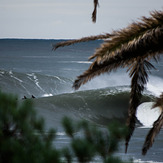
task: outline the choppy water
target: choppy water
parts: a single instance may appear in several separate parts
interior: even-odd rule
[[[0,42],[0,89],[5,92],[16,94],[20,100],[25,96],[30,99],[32,95],[36,97],[33,101],[38,113],[45,118],[47,128],[52,127],[57,128],[58,132],[58,136],[56,144],[58,148],[59,148],[69,143],[69,139],[66,137],[60,124],[61,120],[65,115],[70,117],[75,120],[86,119],[104,127],[111,121],[117,119],[124,123],[127,114],[130,86],[130,80],[125,70],[120,69],[116,72],[109,74],[111,75],[106,74],[96,78],[80,88],[79,91],[73,91],[72,86],[73,82],[78,75],[88,68],[91,62],[87,62],[87,58],[92,55],[95,49],[103,41],[96,41],[88,43],[82,43],[72,46],[59,49],[53,53],[52,48],[52,44],[62,40],[32,40],[10,39],[2,39]],[[159,111],[151,112],[150,111],[151,102],[163,91],[163,62],[161,59],[158,64],[152,62],[157,68],[157,70],[153,70],[142,99],[141,111],[138,111],[139,120],[144,124],[141,127],[138,125],[130,143],[128,154],[124,154],[124,142],[121,146],[121,150],[117,154],[121,156],[123,159],[132,158],[137,162],[159,162],[163,162],[163,139],[162,135],[163,133],[162,129],[157,137],[153,146],[149,151],[146,156],[141,156],[141,150],[146,134],[150,128],[152,119],[158,116]],[[144,114],[148,110],[149,110],[148,114]]]

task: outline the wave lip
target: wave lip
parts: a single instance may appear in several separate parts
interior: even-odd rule
[[[106,88],[93,90],[87,90],[61,94],[50,96],[52,97],[46,97],[38,98],[35,102],[37,108],[42,108],[43,110],[48,107],[48,109],[52,108],[54,109],[54,113],[56,114],[61,111],[62,112],[61,114],[67,115],[68,113],[70,117],[76,117],[93,121],[94,122],[101,125],[108,125],[108,123],[114,120],[121,121],[119,122],[125,123],[127,116],[127,110],[129,103],[130,92],[129,91],[129,87],[110,87]],[[144,93],[142,100],[142,102],[148,101],[152,101],[152,97],[145,94]],[[53,119],[57,118],[59,118],[54,115]]]

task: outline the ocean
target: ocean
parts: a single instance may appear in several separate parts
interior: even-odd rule
[[[58,49],[56,51],[52,51],[52,45],[63,40],[48,40],[26,39],[0,39],[0,90],[4,92],[15,94],[20,101],[25,96],[28,98],[35,96],[32,100],[39,115],[43,116],[45,119],[47,129],[52,127],[57,129],[57,139],[55,143],[56,147],[59,148],[69,144],[69,140],[66,136],[60,123],[63,117],[66,116],[78,121],[84,119],[97,124],[102,128],[105,128],[112,120],[118,120],[124,123],[127,115],[130,87],[130,79],[125,69],[120,69],[109,74],[105,74],[95,78],[83,86],[78,91],[72,90],[73,81],[89,67],[92,62],[88,61],[88,57],[94,53],[95,48],[99,47],[102,42],[101,40],[78,44]],[[130,158],[139,163],[163,163],[163,128],[156,138],[154,144],[145,156],[141,156],[141,150],[146,136],[153,122],[159,115],[160,111],[159,109],[151,110],[150,108],[154,99],[160,95],[163,90],[163,56],[160,56],[160,60],[157,64],[154,60],[151,61],[157,69],[152,71],[149,75],[149,80],[144,91],[142,100],[137,113],[137,117],[141,123],[138,123],[129,145],[128,153],[124,154],[124,142],[121,143],[119,151],[115,154],[125,160]]]

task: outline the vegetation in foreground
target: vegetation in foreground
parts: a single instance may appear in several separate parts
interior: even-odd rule
[[[25,100],[20,103],[15,96],[7,94],[0,92],[0,162],[5,163],[30,163],[59,163],[64,162],[70,163],[76,160],[76,162],[83,163],[94,161],[98,158],[102,160],[99,162],[110,163],[124,163],[120,158],[113,156],[118,149],[118,143],[125,138],[127,132],[126,127],[120,125],[116,123],[109,125],[108,129],[103,130],[85,121],[83,121],[76,123],[67,117],[64,118],[62,122],[64,130],[67,135],[70,139],[70,145],[60,150],[55,148],[56,131],[52,129],[46,131],[43,118],[38,117],[34,109],[30,100]]]

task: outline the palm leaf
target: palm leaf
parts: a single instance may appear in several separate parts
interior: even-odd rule
[[[162,110],[162,112],[158,119],[154,122],[153,127],[149,132],[144,143],[142,150],[142,154],[145,155],[150,147],[152,147],[155,137],[156,137],[160,130],[163,125],[163,92],[161,96],[159,97],[161,98],[157,98],[155,103],[153,107],[160,107]]]
[[[101,46],[101,47],[96,50],[95,54],[94,54],[89,58],[90,60],[96,57],[96,61],[98,62],[102,61],[101,62],[107,58],[111,57],[116,53],[114,52],[120,49],[126,44],[140,38],[141,37],[152,30],[157,28],[158,27],[162,26],[163,22],[163,12],[161,11],[153,11],[155,12],[151,12],[151,16],[150,18],[144,17],[142,17],[140,22],[134,22],[130,25],[127,27],[123,29],[118,31],[114,31],[110,34],[99,35],[95,36],[85,37],[80,39],[67,41],[63,42],[53,45],[53,50],[55,50],[60,47],[67,46],[71,45],[76,43],[83,42],[100,39],[107,39]]]
[[[148,62],[152,57],[157,61],[159,56],[163,51],[163,11],[156,11],[151,13],[151,17],[142,17],[140,22],[134,22],[126,28],[118,31],[114,31],[110,34],[104,35],[99,35],[90,37],[86,37],[78,40],[74,40],[66,42],[60,43],[54,46],[54,50],[55,49],[62,46],[70,45],[75,43],[93,40],[100,39],[105,39],[105,42],[96,51],[89,59],[95,59],[87,71],[85,71],[82,75],[78,76],[73,85],[74,88],[77,89],[83,84],[84,84],[96,76],[100,75],[103,73],[110,72],[120,67],[129,67],[130,72],[129,74],[132,79],[131,82],[131,86],[130,103],[129,107],[128,112],[127,126],[129,127],[129,133],[126,139],[126,150],[127,152],[128,143],[132,135],[135,128],[136,117],[135,115],[137,107],[140,102],[141,95],[148,80],[148,76],[147,72],[152,68],[154,68],[153,65]],[[143,154],[145,154],[150,147],[151,147],[155,137],[163,124],[163,112],[158,119],[154,124],[153,127],[147,136],[143,149]],[[94,10],[92,15],[92,19],[95,23],[97,10],[98,0],[94,0]],[[160,102],[157,102],[157,105],[163,105],[163,99],[161,98]]]
[[[94,0],[94,9],[92,15],[92,20],[95,24],[96,21],[97,9],[98,4],[99,6],[98,0]]]
[[[94,36],[84,37],[80,39],[71,40],[58,43],[54,45],[53,46],[53,50],[55,50],[60,47],[68,46],[74,44],[82,42],[86,42],[100,39],[107,39],[111,37],[112,35],[113,34],[105,33],[107,34],[102,34]]]
[[[107,41],[103,44],[101,46],[99,49],[97,49],[96,53],[92,55],[89,59],[92,59],[96,57],[98,58],[95,60],[105,59],[113,55],[110,54],[114,54],[114,51],[121,48],[124,44],[128,44],[131,41],[138,38],[143,35],[149,31],[153,30],[151,29],[155,29],[158,27],[162,26],[163,22],[163,13],[161,10],[160,12],[156,11],[155,12],[151,12],[151,16],[150,18],[142,17],[140,22],[133,22],[132,24],[125,28],[121,30],[117,31],[113,31],[111,39]]]
[[[143,146],[142,153],[144,156],[146,154],[148,149],[153,145],[154,139],[156,137],[160,130],[163,125],[163,112],[162,112],[158,119],[154,122],[153,127],[149,132],[146,138],[145,142]]]
[[[157,98],[154,105],[153,104],[153,108],[157,107],[161,107],[163,111],[163,93],[162,93],[159,98]]]
[[[140,103],[140,98],[141,100],[142,93],[144,90],[145,84],[146,84],[148,80],[148,77],[147,70],[149,73],[150,69],[154,68],[154,66],[150,63],[147,61],[140,58],[136,60],[128,70],[129,71],[130,69],[130,77],[132,78],[131,83],[131,87],[130,100],[128,112],[127,125],[129,129],[129,132],[126,138],[126,149],[125,153],[126,151],[127,153],[128,143],[133,133],[135,128],[136,118],[136,112],[137,108]]]
[[[163,27],[159,27],[150,31],[149,31],[144,35],[135,40],[131,41],[127,44],[123,45],[122,48],[116,51],[115,51],[113,56],[104,60],[101,62],[94,61],[91,65],[87,71],[86,71],[81,75],[77,77],[77,81],[76,79],[73,86],[76,90],[77,89],[83,84],[84,84],[90,80],[94,77],[106,72],[112,72],[110,71],[115,70],[119,67],[124,67],[128,66],[133,63],[136,59],[140,57],[143,59],[143,58],[147,58],[149,59],[156,56],[162,52],[163,52]]]

